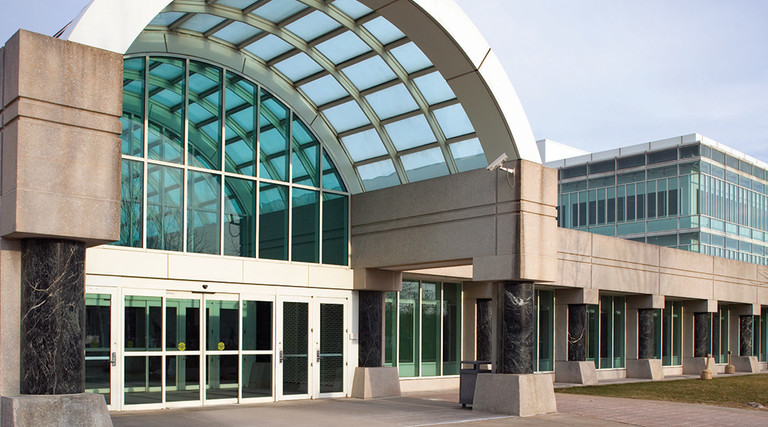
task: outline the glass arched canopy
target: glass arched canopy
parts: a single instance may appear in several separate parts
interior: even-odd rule
[[[295,0],[136,0],[158,10],[146,19],[137,38],[131,39],[130,48],[104,46],[111,49],[131,53],[177,53],[217,61],[258,81],[288,102],[324,141],[330,138],[329,149],[352,193],[375,189],[481,167],[502,152],[538,162],[534,141],[518,100],[492,52],[482,43],[465,43],[483,41],[470,22],[451,1],[434,5],[423,0],[398,0],[393,2],[342,0],[329,1]],[[78,30],[99,25],[93,15],[110,15],[102,9],[121,8],[124,22],[134,22],[144,9],[121,2],[111,5],[104,0],[94,0],[64,37],[94,45],[105,42],[88,43],[88,36]]]

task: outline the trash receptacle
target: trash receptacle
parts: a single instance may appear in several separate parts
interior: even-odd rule
[[[472,405],[473,403],[476,382],[478,373],[491,373],[491,362],[485,361],[461,361],[460,378],[460,402],[463,408],[468,404]]]

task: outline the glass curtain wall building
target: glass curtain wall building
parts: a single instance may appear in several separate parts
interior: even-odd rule
[[[559,226],[748,262],[762,264],[768,264],[768,183],[766,175],[767,164],[730,149],[699,135],[690,135],[682,137],[547,163],[559,169]]]

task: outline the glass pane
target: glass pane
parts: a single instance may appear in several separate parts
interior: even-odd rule
[[[601,297],[600,310],[600,335],[599,368],[612,368],[612,353],[613,349],[612,342],[613,335],[612,326],[612,297]]]
[[[242,377],[243,381],[242,392],[242,398],[272,397],[272,355],[242,355]]]
[[[352,65],[343,69],[343,72],[361,92],[362,91],[397,78],[396,74],[392,70],[381,57],[377,55],[371,58]]]
[[[188,137],[188,163],[193,166],[221,170],[221,98],[222,72],[219,68],[210,66],[194,61],[190,61],[189,80],[189,104],[188,116],[189,120]]]
[[[123,74],[123,112],[121,120],[122,124],[121,141],[122,139],[122,153],[127,155],[136,156],[143,156],[143,130],[144,108],[144,58],[124,59]]]
[[[164,12],[157,15],[149,24],[155,26],[167,26],[173,23],[179,18],[185,14],[182,12]]]
[[[348,197],[329,193],[323,193],[323,236],[322,249],[323,257],[322,261],[324,264],[347,265],[348,261]]]
[[[238,45],[243,42],[262,32],[261,30],[244,23],[237,21],[235,21],[225,27],[214,34],[214,36],[233,44]]]
[[[166,356],[166,402],[191,401],[200,400],[200,355],[192,355],[188,356],[184,355],[174,356]]]
[[[387,151],[376,129],[372,129],[352,134],[341,138],[344,145],[353,161],[357,162],[380,156],[386,155]]]
[[[421,338],[421,376],[435,376],[440,375],[441,367],[439,354],[440,350],[440,338],[441,309],[440,305],[441,293],[441,284],[424,282],[422,283],[421,302],[422,331]]]
[[[442,152],[440,148],[433,148],[401,156],[401,160],[410,181],[413,182],[446,175],[449,173]]]
[[[208,14],[199,13],[201,14],[196,14],[190,19],[183,23],[180,28],[197,32],[202,33],[206,32],[223,21],[224,21],[224,18]]]
[[[455,95],[446,81],[439,72],[434,72],[414,79],[414,81],[425,98],[427,102],[431,105],[450,100],[455,98]]]
[[[672,365],[672,341],[673,337],[672,324],[672,316],[673,308],[671,302],[667,302],[662,314],[662,363],[664,366],[668,366]]]
[[[292,46],[288,43],[280,38],[272,34],[266,36],[245,47],[246,50],[267,62],[284,53],[292,49]]]
[[[255,257],[256,223],[255,206],[256,202],[255,191],[256,182],[243,179],[225,177],[224,224],[224,255],[247,257]]]
[[[342,25],[324,13],[318,10],[311,13],[292,23],[287,25],[286,29],[297,35],[305,41],[310,41],[331,31],[341,26]]]
[[[206,369],[206,399],[210,400],[221,399],[236,399],[238,396],[238,355],[208,355]]]
[[[613,297],[613,368],[623,368],[625,364],[625,300],[623,297]],[[656,348],[656,357],[661,357],[658,353],[660,350],[660,346],[657,341]],[[655,333],[658,339],[660,339],[659,328],[658,326]],[[657,309],[655,313],[657,320],[660,313]]]
[[[338,64],[368,52],[372,49],[356,35],[352,31],[347,31],[341,34],[319,44],[316,47],[323,55],[335,64]]]
[[[319,380],[320,384],[320,393],[343,392],[344,381],[344,306],[340,304],[320,304],[320,376]]]
[[[220,254],[220,215],[221,189],[220,176],[211,174],[189,171],[188,198],[187,250],[191,252],[213,254]]]
[[[397,329],[397,318],[398,314],[397,303],[397,292],[385,292],[385,324],[384,347],[384,366],[390,367],[397,366],[397,340],[398,336]]]
[[[450,138],[473,133],[474,129],[468,117],[460,104],[456,104],[451,106],[440,109],[434,112],[436,118],[446,138]]]
[[[357,0],[335,0],[332,4],[340,10],[348,15],[353,19],[357,19],[368,14],[373,11],[367,7],[363,5]]]
[[[366,95],[365,98],[374,110],[379,118],[383,120],[418,109],[419,108],[415,101],[403,83]]]
[[[316,191],[294,188],[292,191],[293,196],[292,205],[292,261],[311,262],[318,263],[319,257],[319,193]]]
[[[333,75],[328,75],[312,81],[299,87],[312,101],[316,106],[320,106],[347,96],[348,94],[347,90],[342,87]]]
[[[182,250],[182,221],[183,185],[182,170],[174,168],[148,164],[147,169],[147,248],[178,251]]]
[[[121,165],[121,205],[120,228],[120,240],[116,245],[134,247],[142,247],[143,215],[142,207],[143,205],[143,163],[123,159]]]
[[[259,214],[259,257],[269,259],[288,260],[288,196],[289,192],[287,186],[278,185],[266,183],[260,183]]]
[[[124,401],[126,405],[161,403],[162,399],[161,383],[162,383],[162,356],[126,356],[124,359],[125,368],[124,375]]]
[[[363,182],[364,187],[367,191],[371,191],[382,188],[391,187],[400,183],[393,164],[391,160],[385,160],[379,162],[363,165],[357,167],[358,173]]]
[[[599,367],[599,350],[600,346],[599,335],[599,326],[598,305],[588,305],[586,310],[587,312],[587,330],[586,328],[587,335],[586,339],[587,349],[587,355],[586,360],[594,362],[596,367]]]
[[[323,149],[322,167],[323,171],[322,181],[322,185],[324,189],[339,191],[346,191],[346,187],[338,171],[334,165],[327,151]]]
[[[212,351],[223,351],[238,350],[239,322],[238,301],[206,301],[207,350]],[[235,368],[237,365],[237,361],[235,361]]]
[[[297,13],[305,9],[306,6],[294,0],[281,0],[283,1],[271,2],[267,2],[267,4],[258,8],[252,13],[256,15],[276,23],[283,21],[284,19]]]
[[[356,101],[350,101],[345,103],[328,109],[323,112],[324,115],[338,133],[357,128],[369,124],[370,122],[359,106]]]
[[[272,302],[266,301],[242,301],[242,313],[243,335],[242,342],[243,350],[272,350]]]
[[[432,66],[432,64],[426,56],[412,41],[406,44],[395,48],[390,51],[409,74]]]
[[[538,291],[538,329],[538,371],[554,371],[554,329],[555,325],[554,320],[554,291]]]
[[[199,300],[193,299],[172,299],[170,298],[166,300],[166,350],[171,351],[195,351],[200,349],[200,319]]]
[[[320,186],[319,164],[320,146],[318,141],[304,123],[298,119],[294,119],[292,126],[292,167],[293,183],[303,185],[316,187]]]
[[[461,347],[461,284],[455,283],[443,283],[443,297],[442,320],[443,334],[442,332],[443,375],[458,375],[460,369]]]
[[[148,145],[148,155],[150,159],[179,163],[183,161],[184,109],[184,91],[185,69],[183,60],[166,58],[150,58],[149,63],[149,82],[148,86],[149,108],[148,115],[149,122]]]
[[[160,297],[131,296],[125,296],[124,345],[126,352],[137,351],[161,351],[162,314],[162,301]]]
[[[476,137],[468,140],[457,142],[449,145],[450,149],[455,161],[458,171],[462,172],[486,167],[488,164],[480,141]]]
[[[110,386],[111,376],[110,358],[111,354],[111,295],[105,294],[86,294],[85,299],[85,392],[102,394],[107,404],[111,404]]]
[[[673,352],[672,363],[675,365],[682,365],[682,355],[683,351],[682,346],[683,307],[682,302],[674,302],[674,310],[672,319],[673,329]]]
[[[398,347],[399,353],[398,365],[400,377],[413,377],[418,376],[419,310],[419,283],[415,281],[403,281],[399,305],[399,343]]]
[[[289,155],[288,136],[290,111],[285,105],[268,92],[262,91],[261,96],[261,104],[259,125],[261,158],[260,163],[260,173],[262,178],[284,181],[288,181]]]
[[[323,67],[305,53],[301,52],[279,62],[273,66],[292,81],[295,82],[322,71]]]
[[[283,395],[308,394],[308,303],[283,302],[283,365],[282,369],[283,375]]]
[[[403,38],[406,36],[399,29],[383,17],[378,17],[363,24],[364,27],[377,39],[384,45]]]
[[[255,131],[257,120],[256,116],[258,97],[258,88],[244,79],[231,73],[227,73],[226,107],[226,116],[225,171],[251,176],[256,176],[257,148]]]

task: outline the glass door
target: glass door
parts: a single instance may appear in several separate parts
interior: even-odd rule
[[[313,365],[310,359],[310,298],[302,297],[284,297],[278,299],[278,322],[277,339],[278,363],[276,387],[278,399],[305,399],[310,398],[310,369]]]
[[[104,397],[109,410],[118,409],[120,399],[118,395],[120,388],[119,372],[117,365],[118,332],[116,328],[119,323],[115,297],[116,289],[105,287],[96,287],[88,286],[85,297],[85,392],[100,394]]]
[[[165,299],[165,385],[165,400],[166,406],[185,406],[191,403],[199,404],[202,400],[200,375],[202,351],[201,344],[201,325],[200,316],[201,298],[199,294],[185,293],[169,293]]]
[[[314,332],[315,365],[313,370],[314,386],[313,397],[344,397],[347,364],[346,357],[345,338],[348,332],[345,315],[346,309],[346,301],[342,299],[321,298],[316,300],[316,318],[314,324]]]
[[[240,323],[239,301],[237,295],[226,295],[216,294],[205,296],[205,354],[204,358],[205,368],[205,389],[204,402],[211,403],[237,403],[239,391],[239,373]]]

